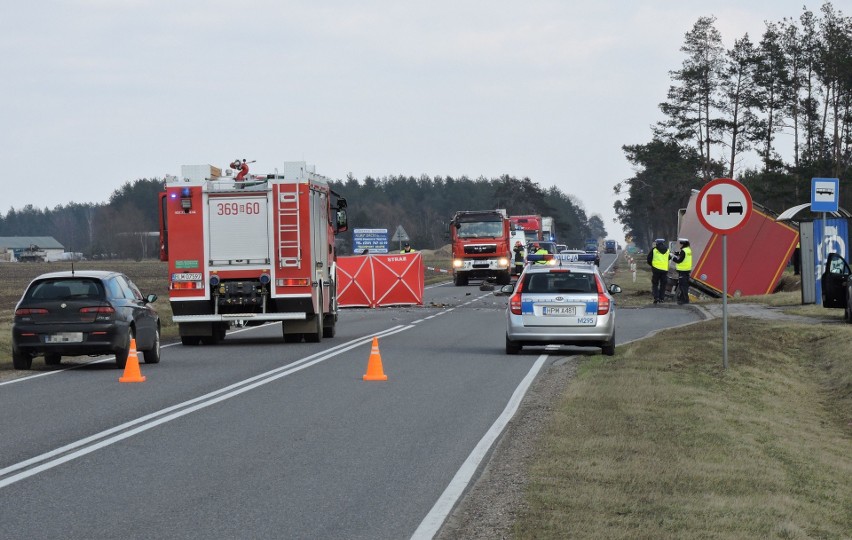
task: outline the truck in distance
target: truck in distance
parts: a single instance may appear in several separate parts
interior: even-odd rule
[[[504,213],[498,210],[485,210],[483,211],[460,211],[455,213],[449,225],[449,235],[452,247],[453,265],[453,281],[456,286],[468,285],[469,279],[495,280],[498,284],[508,284],[511,280],[512,250],[510,222]]]

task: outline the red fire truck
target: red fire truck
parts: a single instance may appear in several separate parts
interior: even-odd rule
[[[456,286],[467,286],[469,278],[480,279],[493,279],[499,284],[509,284],[511,280],[512,250],[510,242],[510,222],[502,210],[489,210],[485,211],[457,211],[450,222],[449,233],[452,244],[453,266],[453,279]]]
[[[347,230],[346,201],[330,189],[328,181],[304,162],[286,162],[274,174],[245,176],[238,181],[210,165],[182,166],[181,177],[169,177],[160,196],[160,221],[161,259],[169,261],[169,290],[173,317],[184,345],[214,344],[223,339],[228,328],[234,324],[255,325],[275,321],[282,321],[284,342],[318,342],[324,337],[333,337],[338,315],[335,234]]]

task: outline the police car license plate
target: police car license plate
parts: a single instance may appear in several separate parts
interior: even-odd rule
[[[62,332],[64,333],[59,333],[47,335],[45,341],[48,343],[62,343],[83,342],[83,336],[82,332]]]
[[[576,316],[576,306],[543,306],[543,315],[548,316]]]

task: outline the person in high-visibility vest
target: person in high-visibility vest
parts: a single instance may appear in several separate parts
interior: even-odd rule
[[[545,248],[540,247],[539,243],[533,243],[531,247],[531,254],[541,256],[539,260],[535,261],[535,264],[545,265],[549,262],[543,257],[549,253]]]
[[[652,268],[652,294],[655,304],[664,302],[666,284],[668,276],[669,260],[668,248],[664,239],[660,238],[655,240],[655,245],[648,254],[647,258],[647,262]]]
[[[403,249],[399,251],[401,254],[412,253],[416,251],[412,248],[408,242],[406,242],[403,247]]]
[[[689,298],[688,294],[690,273],[692,269],[692,252],[688,238],[679,238],[680,250],[676,252],[671,256],[676,265],[676,269],[678,273],[678,286],[676,296],[678,305],[689,304]]]

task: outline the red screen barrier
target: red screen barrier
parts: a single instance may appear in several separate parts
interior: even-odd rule
[[[359,256],[337,257],[338,301],[340,307],[375,307],[395,305],[423,305],[424,269],[421,253],[410,254],[382,254]]]

